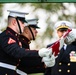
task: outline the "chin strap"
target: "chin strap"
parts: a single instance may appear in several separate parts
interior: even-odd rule
[[[29,25],[28,27],[32,35],[33,39],[34,40],[35,40],[34,35]]]
[[[20,25],[18,21],[18,18],[16,18],[17,23],[19,28],[20,34],[22,33]]]

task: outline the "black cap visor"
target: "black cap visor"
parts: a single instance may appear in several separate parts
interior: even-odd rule
[[[24,19],[26,18],[20,17],[18,17],[16,18],[23,22],[27,22],[26,23],[28,22]]]
[[[36,25],[28,25],[31,27],[39,29],[41,28]]]
[[[58,31],[63,32],[68,30],[68,28],[62,28],[58,29]]]

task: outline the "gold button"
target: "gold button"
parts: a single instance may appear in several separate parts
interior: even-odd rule
[[[19,66],[19,64],[16,65]]]
[[[62,63],[59,63],[59,65],[62,65]]]
[[[70,71],[71,70],[67,70],[68,74]]]
[[[14,35],[17,36],[17,34]]]
[[[59,69],[59,73],[60,72],[63,70]]]
[[[24,41],[24,38],[23,39]]]
[[[29,40],[28,44],[32,43],[30,42]]]
[[[16,39],[19,40],[19,38]]]
[[[19,58],[19,63],[21,61]]]
[[[68,66],[70,66],[70,63],[68,63]]]

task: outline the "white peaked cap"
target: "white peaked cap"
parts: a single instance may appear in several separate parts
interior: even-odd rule
[[[9,12],[9,16],[16,17],[26,17],[24,16],[29,14],[28,13],[15,11],[11,10],[6,10]]]
[[[30,19],[26,21],[29,23],[27,24],[32,25],[36,25],[38,23],[38,19]]]
[[[30,19],[28,20],[27,21],[28,25],[35,28],[41,28],[37,26],[38,22],[38,19]]]
[[[72,29],[73,26],[72,23],[71,23],[68,21],[57,21],[59,22],[55,23],[55,29],[57,30],[61,28],[68,28]]]

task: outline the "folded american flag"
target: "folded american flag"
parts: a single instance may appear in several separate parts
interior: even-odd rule
[[[64,41],[64,40],[71,30],[72,29],[68,29],[60,39],[58,40],[51,46],[48,48],[52,48],[52,54],[53,52],[54,56],[57,56],[60,51],[60,49],[63,47],[61,46],[60,48],[60,46],[62,42],[60,41]]]

